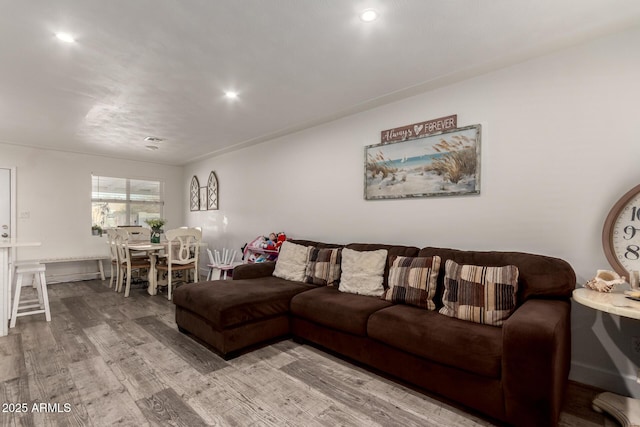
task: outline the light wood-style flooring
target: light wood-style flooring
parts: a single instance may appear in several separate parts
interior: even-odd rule
[[[42,315],[22,317],[7,337],[0,337],[0,402],[5,412],[0,413],[0,426],[82,425],[105,426],[119,425],[134,426],[170,425],[175,426],[397,426],[493,426],[492,422],[401,385],[311,347],[286,340],[226,361],[177,331],[174,319],[174,307],[164,294],[150,297],[142,286],[132,287],[131,296],[127,299],[111,290],[103,281],[83,281],[49,285],[52,321],[47,323]],[[616,426],[616,422],[591,410],[590,401],[598,390],[572,383],[569,388],[561,421],[562,426]]]

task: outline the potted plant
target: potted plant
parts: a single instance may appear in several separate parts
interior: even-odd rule
[[[103,231],[102,227],[96,224],[95,224],[91,226],[92,234],[92,235],[97,236],[102,236]]]
[[[165,224],[167,220],[160,218],[152,218],[144,221],[151,227],[152,232],[150,239],[151,243],[160,243],[160,237],[162,232],[163,232],[162,228]]]

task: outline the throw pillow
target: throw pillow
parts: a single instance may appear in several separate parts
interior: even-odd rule
[[[339,291],[343,292],[380,297],[384,293],[383,282],[383,278],[387,257],[388,251],[384,249],[362,252],[344,248],[342,251],[341,275]]]
[[[440,265],[440,257],[436,256],[430,257],[412,257],[396,256],[389,271],[389,288],[384,293],[383,298],[392,302],[412,305],[434,311],[436,307],[433,299],[436,293],[437,285],[437,281]]]
[[[444,306],[440,309],[440,313],[452,317],[484,324],[499,326],[509,317],[516,307],[516,299],[519,272],[517,267],[512,265],[501,267],[491,267],[471,265],[460,265],[451,260],[447,260],[445,264],[444,294],[443,299]]]
[[[340,278],[341,272],[340,266],[341,262],[341,249],[321,249],[312,247],[309,252],[309,256],[306,268],[304,282],[320,286],[333,286],[337,285]]]
[[[274,271],[273,276],[289,280],[298,281],[302,281],[304,280],[307,261],[308,257],[309,247],[304,246],[285,241],[281,246]]]

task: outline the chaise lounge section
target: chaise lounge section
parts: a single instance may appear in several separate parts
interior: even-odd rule
[[[383,285],[387,289],[390,269],[396,257],[440,257],[441,263],[437,275],[436,310],[392,302],[376,297],[343,292],[336,286],[316,286],[273,276],[275,263],[243,265],[236,268],[233,281],[215,281],[184,285],[175,291],[176,321],[181,331],[188,333],[207,344],[224,357],[230,357],[262,343],[285,337],[307,342],[459,403],[501,421],[518,426],[550,426],[557,425],[569,371],[570,355],[570,295],[576,284],[575,274],[569,264],[557,258],[514,252],[479,252],[429,247],[421,248],[395,245],[359,244],[340,245],[298,240],[292,242],[298,245],[319,248],[346,248],[360,252],[385,250],[387,254]],[[519,271],[515,309],[501,326],[482,324],[440,314],[445,286],[445,264],[448,259],[460,264],[493,267],[516,266]]]

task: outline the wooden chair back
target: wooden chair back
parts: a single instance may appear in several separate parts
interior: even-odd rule
[[[168,230],[164,233],[168,241],[167,260],[168,264],[177,264],[182,265],[194,263],[197,271],[198,260],[199,256],[199,249],[202,238],[202,232],[195,228],[180,228],[176,229]]]

